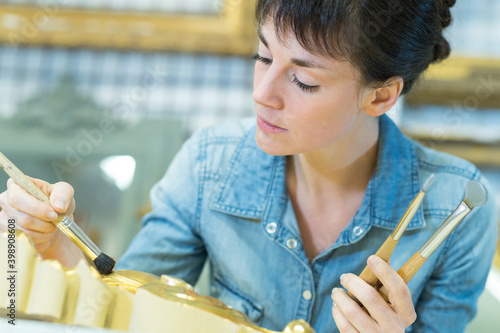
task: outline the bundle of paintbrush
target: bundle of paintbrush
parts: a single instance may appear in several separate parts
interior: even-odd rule
[[[403,279],[405,283],[409,282],[425,262],[469,213],[476,207],[484,205],[488,199],[488,193],[483,184],[477,181],[469,181],[466,186],[465,195],[463,200],[454,211],[442,224],[438,229],[421,248],[418,252],[413,255],[397,272]],[[433,181],[434,175],[432,175],[426,182],[421,190],[413,200],[396,228],[376,253],[379,257],[388,262],[401,236],[419,208],[428,189]],[[382,286],[377,277],[376,277],[367,266],[360,275],[363,280],[378,290],[380,295],[388,302],[388,294],[386,288]],[[352,298],[356,299],[350,292],[349,294]]]

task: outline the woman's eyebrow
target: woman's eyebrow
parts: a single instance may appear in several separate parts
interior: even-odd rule
[[[300,67],[310,68],[314,68],[325,69],[327,68],[319,64],[309,60],[304,60],[292,58],[290,62]]]
[[[292,58],[290,62],[300,67],[309,68],[314,68],[325,69],[327,68],[313,61],[309,60],[304,60],[293,58]],[[269,49],[269,47],[268,43],[263,34],[261,27],[260,26],[257,30],[257,34],[259,39],[265,46],[265,47]]]

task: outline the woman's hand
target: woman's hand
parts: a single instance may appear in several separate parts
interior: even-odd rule
[[[68,252],[66,247],[71,246],[67,239],[52,222],[58,218],[58,213],[64,213],[70,216],[73,214],[75,207],[75,202],[73,198],[74,190],[69,184],[62,182],[53,185],[41,180],[32,178],[34,182],[50,199],[50,205],[45,204],[29,194],[20,187],[10,178],[7,183],[7,190],[0,194],[0,206],[2,209],[0,212],[0,234],[7,230],[8,219],[14,219],[16,223],[16,228],[25,232],[33,241],[36,251],[41,254],[44,259],[56,259],[67,264],[67,256]]]
[[[376,290],[356,275],[350,274],[344,274],[341,278],[341,284],[356,297],[369,313],[365,312],[359,304],[355,301],[341,288],[335,288],[332,292],[333,306],[332,311],[333,317],[340,332],[403,332],[415,321],[417,316],[413,305],[410,291],[404,281],[390,265],[378,257],[374,255],[368,258],[368,266],[379,279],[388,291],[390,304],[386,303]]]

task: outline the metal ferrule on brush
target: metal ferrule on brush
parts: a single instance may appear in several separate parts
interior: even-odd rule
[[[60,221],[56,226],[79,247],[87,256],[93,260],[95,260],[102,252],[70,217],[66,216],[65,218]]]
[[[420,207],[421,203],[425,196],[426,192],[420,191],[417,195],[412,201],[405,214],[401,219],[402,223],[399,224],[392,234],[392,238],[397,241],[399,240],[405,231],[408,225]]]
[[[424,184],[419,192],[411,202],[404,215],[401,219],[398,225],[391,235],[394,240],[397,241],[401,238],[407,227],[415,215],[419,208],[429,188],[434,181],[435,175],[431,174]]]
[[[419,251],[420,255],[424,258],[429,258],[432,254],[449,235],[474,208],[485,204],[488,200],[488,192],[484,185],[478,181],[472,180],[467,183],[465,197],[455,210],[442,224],[438,229],[424,245]]]
[[[461,202],[461,203],[456,209],[443,223],[422,247],[419,251],[420,255],[425,258],[428,259],[440,245],[471,211],[471,209],[465,202]]]

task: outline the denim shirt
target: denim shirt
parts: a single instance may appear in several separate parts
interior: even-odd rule
[[[488,186],[478,169],[470,163],[453,156],[431,150],[405,137],[387,116],[381,116],[378,161],[360,208],[335,242],[309,263],[286,187],[285,170],[286,158],[269,155],[258,147],[255,140],[255,119],[227,123],[195,133],[184,145],[163,177],[151,191],[152,212],[145,216],[142,228],[118,263],[116,269],[129,269],[178,277],[192,284],[196,282],[207,258],[211,266],[211,296],[246,314],[260,326],[281,332],[287,323],[295,319],[305,319],[318,332],[339,332],[332,317],[332,289],[340,286],[340,275],[350,272],[359,274],[366,265],[367,258],[376,252],[398,223],[409,204],[429,176],[434,173],[436,178],[418,211],[392,255],[391,266],[397,270],[417,251],[462,201],[466,183],[472,179],[479,180]],[[475,208],[428,260],[408,284],[418,317],[408,332],[460,332],[475,315],[477,298],[483,290],[495,250],[497,235],[497,215],[492,197],[485,206]]]

